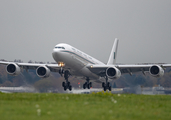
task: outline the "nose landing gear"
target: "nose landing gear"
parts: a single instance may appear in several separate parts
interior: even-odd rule
[[[65,91],[68,89],[71,91],[72,89],[72,87],[69,81],[68,80],[69,76],[71,75],[69,71],[67,70],[65,71],[64,72],[64,77],[66,81],[67,82],[63,82],[62,85]]]

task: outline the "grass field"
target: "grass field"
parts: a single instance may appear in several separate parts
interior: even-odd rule
[[[101,93],[85,94],[61,94],[45,93],[41,94],[35,93],[0,93],[0,120],[37,120],[41,119],[42,120],[46,119],[51,120],[62,120],[66,119],[71,120],[115,120],[113,119],[122,120],[124,119],[129,120],[142,120],[171,120],[171,95],[146,95],[124,94],[115,94],[100,92]]]

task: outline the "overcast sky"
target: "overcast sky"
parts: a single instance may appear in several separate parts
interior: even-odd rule
[[[20,59],[27,63],[29,60],[46,62],[48,61],[53,62],[52,51],[55,45],[59,43],[67,43],[75,47],[97,59],[105,63],[108,61],[109,55],[115,38],[120,39],[118,50],[117,63],[157,63],[162,62],[167,63],[171,63],[171,0],[45,0],[0,0],[0,59],[12,60],[16,59]]]

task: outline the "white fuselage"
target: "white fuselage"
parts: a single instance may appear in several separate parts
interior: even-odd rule
[[[103,65],[105,64],[101,62],[94,58],[79,50],[67,44],[59,44],[58,45],[57,44],[53,50],[53,51],[52,55],[54,59],[57,63],[61,63],[61,62],[65,64],[64,68],[70,70],[71,75],[78,76],[82,76],[86,78],[89,78],[91,80],[95,80],[99,79],[99,76],[91,72],[86,66],[86,65],[91,64],[96,64]]]

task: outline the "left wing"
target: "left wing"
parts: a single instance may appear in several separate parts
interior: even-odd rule
[[[171,67],[171,64],[159,64],[153,65],[148,64],[146,65],[87,65],[87,68],[92,72],[97,75],[101,76],[102,77],[108,76],[110,78],[116,78],[120,77],[120,74],[125,74],[127,73],[131,75],[134,73],[138,72],[142,72],[145,75],[146,72],[150,72],[151,75],[157,77],[162,76],[164,73],[164,69],[168,67]]]

